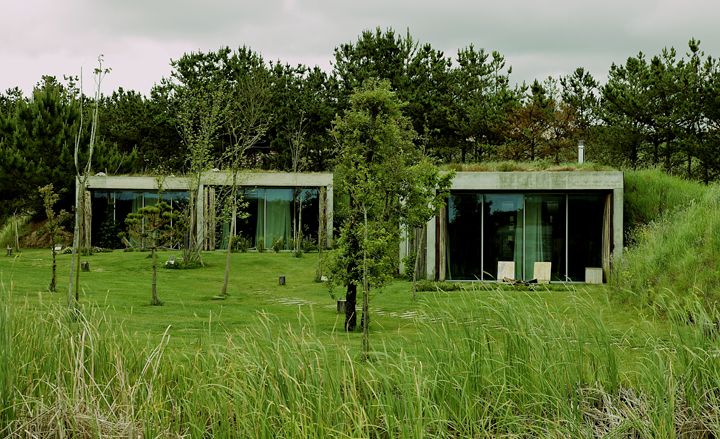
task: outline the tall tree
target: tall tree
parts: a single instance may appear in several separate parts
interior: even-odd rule
[[[506,141],[504,127],[505,129],[510,111],[520,106],[521,89],[514,89],[509,86],[509,78],[512,69],[507,67],[504,57],[498,52],[487,53],[484,49],[477,49],[472,45],[460,50],[457,55],[457,65],[451,71],[452,111],[449,117],[453,143],[459,151],[459,156],[453,154],[446,158],[463,162],[468,160],[481,161],[493,157],[496,149]]]

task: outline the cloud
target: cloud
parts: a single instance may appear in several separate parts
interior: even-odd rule
[[[363,30],[391,27],[402,34],[407,28],[416,40],[429,43],[453,58],[458,50],[472,43],[477,47],[500,51],[514,68],[514,80],[527,81],[550,74],[570,73],[577,65],[586,67],[597,76],[603,77],[612,62],[620,63],[640,50],[652,54],[672,45],[682,54],[690,37],[699,38],[706,53],[717,55],[720,50],[720,27],[713,22],[720,14],[720,4],[713,0],[609,0],[602,2],[583,0],[507,0],[502,2],[485,0],[446,0],[441,2],[409,0],[270,0],[261,2],[245,0],[123,0],[26,0],[5,5],[0,38],[11,43],[0,46],[0,89],[20,84],[26,90],[45,73],[78,71],[81,64],[91,68],[98,53],[104,53],[113,72],[108,78],[108,87],[117,84],[147,92],[153,83],[169,73],[169,61],[185,52],[248,45],[268,59],[316,65],[329,69],[335,47],[346,42],[355,41]]]

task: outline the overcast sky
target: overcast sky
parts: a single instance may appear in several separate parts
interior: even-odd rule
[[[269,59],[331,69],[334,48],[344,42],[355,41],[363,30],[390,27],[403,33],[407,28],[418,42],[427,42],[451,56],[471,43],[477,47],[501,51],[513,69],[512,79],[519,82],[567,73],[582,65],[603,81],[612,62],[621,63],[641,50],[654,55],[664,47],[674,46],[681,54],[686,52],[688,40],[692,37],[702,40],[701,49],[714,57],[720,55],[720,1],[716,0],[476,0],[450,0],[436,1],[414,0],[269,0],[254,2],[246,0],[10,0],[3,2],[0,27],[0,92],[17,85],[28,92],[44,73],[57,76],[92,71],[98,54],[104,54],[106,66],[113,68],[102,86],[106,94],[121,86],[147,93],[153,85],[170,72],[169,62],[186,52],[214,50],[224,46],[236,48],[245,44]]]

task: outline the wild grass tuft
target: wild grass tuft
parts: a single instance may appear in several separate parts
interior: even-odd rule
[[[690,309],[700,302],[706,310],[716,310],[720,301],[720,272],[715,268],[720,257],[720,187],[709,187],[696,201],[690,201],[685,209],[672,211],[635,231],[635,245],[624,253],[621,263],[615,265],[614,284],[619,291],[618,295],[626,301],[641,306],[649,306],[663,312],[675,305]]]
[[[700,200],[708,188],[704,184],[669,175],[660,169],[648,169],[646,170],[628,171],[624,172],[624,217],[626,244],[632,244],[635,238],[634,231],[638,228],[660,219],[665,215],[675,211],[684,209],[692,203]]]

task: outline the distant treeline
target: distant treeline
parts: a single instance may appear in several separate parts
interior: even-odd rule
[[[443,163],[497,160],[545,160],[559,162],[575,160],[578,141],[586,143],[586,159],[619,167],[663,167],[667,172],[706,182],[716,180],[720,174],[719,134],[720,120],[720,77],[718,60],[701,52],[699,41],[691,40],[684,56],[670,48],[650,57],[641,53],[609,68],[607,83],[601,84],[581,67],[569,75],[515,85],[511,78],[511,70],[502,54],[469,46],[451,56],[395,30],[364,31],[356,41],[339,45],[334,52],[333,70],[328,73],[319,68],[268,61],[247,47],[187,54],[171,62],[172,74],[160,80],[147,96],[131,90],[118,89],[103,98],[100,113],[99,140],[93,161],[94,172],[121,173],[163,172],[180,174],[189,167],[187,151],[192,142],[208,142],[213,161],[221,168],[225,147],[243,135],[244,112],[259,111],[269,123],[261,138],[247,153],[248,167],[283,170],[293,169],[293,144],[303,143],[302,156],[294,163],[303,171],[332,170],[337,142],[328,133],[334,119],[348,107],[352,92],[368,78],[385,78],[405,103],[404,112],[411,119],[419,143],[428,155]],[[69,206],[73,193],[73,147],[81,120],[81,101],[87,111],[91,98],[80,94],[77,77],[66,77],[63,81],[43,76],[29,97],[16,88],[0,93],[0,218],[20,210],[41,211],[36,188],[49,183],[64,190],[64,206]],[[87,113],[81,123],[90,124]],[[260,104],[245,100],[262,99]]]

